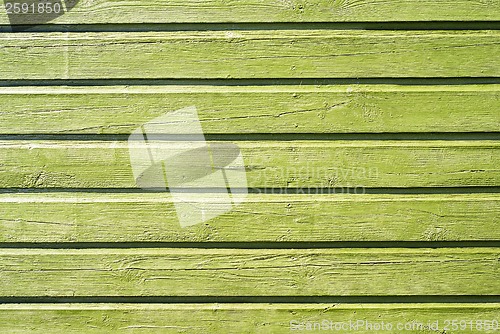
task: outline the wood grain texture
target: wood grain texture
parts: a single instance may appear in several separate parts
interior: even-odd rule
[[[378,187],[438,187],[467,186],[498,186],[500,178],[499,161],[500,142],[492,141],[282,141],[244,141],[237,143],[243,157],[249,188],[285,188]],[[132,171],[127,142],[59,141],[12,141],[0,141],[0,188],[132,188],[137,187]],[[144,159],[149,162],[148,147],[152,150],[180,150],[192,148],[192,143],[178,142],[154,141],[148,145],[134,144],[136,150],[144,149]],[[185,159],[193,159],[193,165],[197,164],[197,155]],[[239,167],[230,163],[227,168]]]
[[[207,222],[184,229],[180,227],[174,205],[169,194],[163,193],[124,194],[116,193],[46,193],[24,194],[0,194],[0,242],[208,242],[324,242],[347,241],[455,241],[500,240],[500,194],[414,195],[369,195],[339,194],[303,195],[249,194],[245,202],[232,210]],[[217,194],[209,194],[212,199]]]
[[[496,248],[398,249],[192,249],[185,248],[138,249],[0,249],[0,256],[0,296],[194,296],[382,296],[441,295],[497,295],[500,287],[500,250]]]
[[[499,0],[167,0],[80,0],[71,11],[46,24],[40,31],[62,31],[71,23],[74,33],[44,32],[0,33],[0,84],[54,85],[78,82],[88,87],[0,87],[0,188],[25,188],[0,191],[0,333],[115,333],[120,332],[289,333],[291,324],[329,320],[439,323],[439,329],[417,328],[417,332],[456,332],[445,327],[447,320],[487,321],[498,326],[500,304],[486,302],[500,295],[500,247],[385,248],[334,248],[335,242],[393,242],[438,241],[468,242],[500,240],[500,194],[442,194],[438,187],[500,186],[500,142],[491,140],[455,140],[468,132],[497,132],[500,128],[500,84],[470,85],[469,77],[492,83],[500,74],[500,30],[410,30],[432,27],[463,29],[494,27],[500,19]],[[167,112],[196,105],[204,132],[220,142],[227,133],[238,139],[251,192],[245,202],[210,221],[181,229],[170,194],[136,191],[128,145],[124,138],[139,126]],[[406,303],[427,296],[454,296],[465,302],[468,295],[485,304],[312,304],[330,297],[347,299],[388,297]],[[344,187],[430,188],[433,194],[304,194],[301,190],[323,191]],[[305,299],[311,304],[150,304],[162,297],[176,297],[181,303],[193,300],[241,299],[247,295],[263,301]],[[387,133],[455,133],[441,137],[454,140],[391,140]],[[314,134],[384,134],[376,140],[332,140],[349,136],[313,136]],[[314,82],[354,82],[358,78],[365,82],[397,82],[403,85],[310,85]],[[174,146],[172,142],[152,142],[148,146],[132,142],[147,155]],[[20,301],[89,301],[97,304],[4,304]],[[306,249],[253,248],[248,246],[282,245],[286,242],[300,242]],[[0,25],[8,29],[9,20],[0,5]],[[239,249],[215,248],[219,243],[238,243]],[[145,302],[140,304],[96,303],[117,300]],[[192,145],[176,141],[177,148],[191,149]],[[473,325],[460,333],[478,333]],[[278,190],[272,194],[260,193],[262,188]],[[197,165],[197,156],[189,155],[191,165]],[[219,194],[204,194],[217,202]],[[48,243],[23,246],[14,243]],[[416,332],[398,328],[392,332]],[[108,32],[80,32],[95,29]]]
[[[482,321],[498,320],[500,312],[500,304],[472,304],[290,304],[140,304],[52,304],[0,305],[0,330],[4,333],[51,333],[55,334],[78,333],[121,333],[129,331],[136,333],[149,333],[153,332],[170,333],[188,332],[207,333],[290,333],[291,326],[297,326],[302,323],[305,327],[326,321],[336,324],[354,322],[364,320],[366,325],[357,326],[355,333],[374,333],[367,325],[383,322],[393,324],[395,330],[399,323],[403,325],[408,323],[416,326],[396,331],[400,333],[431,332],[428,323],[433,325],[437,320],[439,331],[445,332],[446,320],[465,319],[472,321],[472,327],[455,331],[449,326],[445,333],[478,333]],[[392,331],[378,331],[386,334]]]
[[[0,61],[0,80],[25,79],[103,79],[216,78],[222,79],[241,78],[354,78],[407,77],[491,77],[500,76],[500,31],[392,31],[322,30],[259,30],[255,31],[200,31],[105,33],[38,33],[0,34],[0,47],[2,54]]]
[[[285,1],[251,0],[230,1],[218,0],[206,0],[202,2],[195,0],[132,0],[128,2],[104,0],[85,1],[81,0],[70,12],[49,23],[54,24],[89,24],[98,23],[102,24],[123,23],[212,23],[257,22],[261,23],[270,22],[345,22],[360,21],[364,22],[383,21],[470,21],[500,20],[500,6],[497,0],[481,0],[477,1],[461,0],[451,2],[444,0],[423,0],[419,1],[405,0],[393,0],[389,1],[371,0],[354,1],[338,0],[289,0]],[[3,5],[0,12],[0,24],[8,23]]]
[[[212,86],[58,87],[0,87],[0,134],[128,134],[146,122],[168,112],[191,106],[196,106],[204,134],[301,133],[323,133],[470,132],[498,131],[500,127],[500,85],[420,86],[372,85],[312,86]]]

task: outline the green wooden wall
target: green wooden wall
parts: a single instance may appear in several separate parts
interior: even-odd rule
[[[377,333],[493,333],[500,320],[500,0],[203,0],[79,0],[68,12],[45,23],[27,16],[28,28],[12,27],[3,6],[0,11],[0,333],[202,333],[375,332],[367,324],[392,324]],[[170,193],[139,189],[133,176],[127,140],[133,130],[164,113],[195,104],[205,136],[210,143],[237,143],[243,156],[250,193],[244,203],[207,222],[181,229]],[[354,330],[336,326],[365,321]]]

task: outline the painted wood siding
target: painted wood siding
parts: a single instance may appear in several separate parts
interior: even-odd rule
[[[494,333],[500,319],[500,1],[328,0],[169,0],[82,0],[64,4],[67,12],[47,21],[28,15],[24,22],[35,27],[12,27],[4,7],[0,7],[0,333],[279,333],[320,331],[320,326],[333,326],[327,332],[373,333],[366,325],[383,322],[394,327],[382,333]],[[244,202],[206,222],[181,229],[172,194],[160,189],[141,189],[134,176],[128,139],[133,131],[154,118],[194,105],[208,145],[236,144],[242,154],[249,192]],[[157,149],[186,146],[182,138],[170,138],[150,144]],[[226,199],[219,188],[205,194],[217,206],[224,207]],[[334,325],[364,321],[354,332]]]

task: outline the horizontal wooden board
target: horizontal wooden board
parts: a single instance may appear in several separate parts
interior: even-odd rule
[[[398,333],[434,332],[461,333],[493,332],[497,327],[500,311],[500,304],[472,304],[277,304],[113,304],[52,304],[0,305],[0,330],[4,333],[122,333],[126,331],[137,333],[150,333],[154,331],[165,333],[194,332],[203,333],[290,333],[292,328],[299,332],[312,332],[304,326],[310,326],[317,331],[319,322],[327,332],[333,322],[333,332],[341,332],[343,324],[355,323],[359,325],[351,330],[356,333],[374,333],[369,325],[391,324],[394,328],[390,331],[386,327],[378,333],[391,333],[399,327]],[[458,330],[454,330],[452,320],[464,320]],[[340,329],[335,331],[335,325]]]
[[[500,7],[498,1],[494,0],[471,1],[461,0],[451,2],[444,0],[427,0],[415,1],[409,0],[389,1],[369,0],[353,1],[307,0],[270,1],[262,0],[249,0],[230,2],[222,0],[206,0],[202,2],[195,0],[172,0],[168,1],[154,0],[132,0],[127,2],[103,0],[85,1],[79,1],[69,12],[57,18],[51,23],[58,24],[86,24],[135,23],[203,23],[264,22],[340,22],[363,21],[468,21],[500,20]],[[0,11],[0,24],[9,23],[3,5]],[[41,21],[41,16],[24,18],[23,23],[33,22],[37,23]]]
[[[379,187],[498,186],[500,178],[499,143],[495,141],[282,141],[243,141],[237,143],[243,157],[245,170],[237,169],[234,173],[245,172],[249,188],[284,188]],[[133,175],[127,142],[59,141],[12,141],[0,141],[0,188],[137,188]],[[178,151],[193,148],[193,143],[179,142],[154,141],[147,145],[133,142],[134,151],[144,149],[144,157],[139,163],[149,161],[149,148],[161,154],[161,150]],[[197,166],[197,155],[185,157],[185,163],[192,159],[192,165]],[[239,168],[236,163],[229,163],[227,168]]]
[[[232,210],[205,223],[181,229],[170,194],[164,193],[123,194],[119,193],[61,193],[9,194],[0,194],[0,242],[236,242],[324,242],[347,241],[455,241],[500,240],[500,194],[412,195],[327,194],[305,195],[250,194],[244,202]],[[212,198],[216,198],[217,194],[208,194]]]
[[[438,295],[497,295],[500,287],[500,252],[499,248],[380,249],[249,249],[130,248],[126,249],[0,249],[0,296],[8,297],[23,296],[236,296],[385,296]]]
[[[60,87],[0,87],[0,134],[128,134],[146,122],[168,112],[195,105],[205,134],[314,133],[451,132],[473,132],[498,131],[500,127],[500,85],[420,86],[372,85],[308,86],[210,86]]]
[[[91,79],[192,78],[196,79],[211,78],[227,79],[236,78],[367,78],[394,77],[491,77],[500,76],[500,31],[393,31],[323,30],[259,30],[255,31],[204,31],[92,33],[38,33],[0,34],[0,46],[2,53],[0,60],[0,80],[25,79]]]

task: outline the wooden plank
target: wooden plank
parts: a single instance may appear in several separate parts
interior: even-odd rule
[[[363,22],[388,21],[471,21],[500,20],[500,7],[498,1],[492,0],[477,1],[459,0],[451,2],[444,0],[423,0],[419,1],[405,0],[380,1],[376,0],[346,1],[317,0],[289,1],[248,0],[229,2],[222,0],[206,0],[202,2],[195,0],[131,0],[124,3],[120,1],[95,0],[93,1],[79,1],[70,11],[51,22],[57,24],[94,24],[127,23],[201,23],[268,22],[344,22],[359,21]],[[0,19],[0,24],[7,24],[8,20],[2,5]],[[21,21],[38,23],[44,16],[40,18],[27,18]]]
[[[50,304],[0,305],[0,330],[4,333],[119,333],[129,330],[138,333],[150,333],[155,330],[164,333],[194,332],[203,333],[288,333],[292,330],[302,332],[308,327],[319,331],[318,323],[323,324],[325,332],[333,325],[333,331],[342,332],[343,324],[356,323],[364,320],[351,330],[357,333],[372,333],[371,325],[380,325],[382,321],[386,324],[380,332],[414,333],[419,330],[452,333],[464,333],[493,332],[497,327],[500,310],[500,304],[482,304],[472,303],[470,304],[230,304]],[[453,329],[451,320],[464,320],[459,328],[458,332]],[[387,329],[388,323],[394,327],[392,331]]]
[[[239,296],[400,296],[425,295],[497,295],[500,287],[500,249],[494,248],[384,249],[247,249],[132,248],[128,249],[0,249],[1,296],[7,297],[22,296]]]
[[[0,46],[2,50],[0,61],[0,80],[27,79],[90,79],[193,78],[197,79],[208,78],[228,79],[235,78],[369,78],[392,77],[491,77],[500,76],[500,31],[393,31],[323,30],[259,30],[255,31],[199,31],[107,33],[38,33],[0,34]]]
[[[347,241],[461,241],[500,240],[500,194],[410,195],[370,195],[338,194],[302,195],[250,194],[244,202],[229,212],[204,223],[184,229],[180,227],[174,205],[168,193],[123,194],[119,193],[45,193],[25,194],[0,194],[0,242],[236,242],[324,242]],[[213,199],[217,194],[207,194]]]
[[[312,86],[177,86],[61,87],[0,87],[0,134],[128,134],[146,122],[168,112],[195,105],[205,134],[298,133],[338,133],[427,132],[472,132],[497,131],[500,127],[500,85],[493,85],[421,86],[372,85]]]
[[[282,141],[243,141],[237,143],[243,157],[249,188],[320,188],[345,187],[399,187],[498,186],[500,178],[499,161],[499,143],[495,141]],[[0,141],[0,188],[132,188],[137,187],[132,170],[127,142],[61,141],[11,141]],[[192,148],[192,143],[178,142],[154,141],[146,145],[134,143],[134,150],[144,149],[144,159],[149,159],[148,150],[180,150]],[[197,164],[197,155],[185,159],[193,159],[193,165]],[[239,166],[230,163],[228,168]]]

